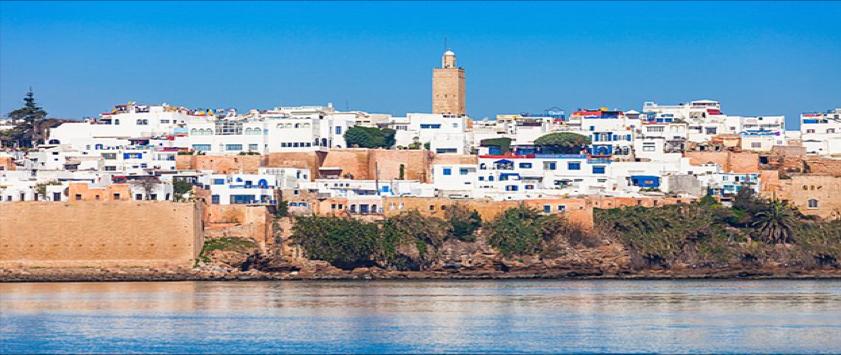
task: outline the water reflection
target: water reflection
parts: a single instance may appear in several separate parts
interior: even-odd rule
[[[381,281],[377,282],[221,282],[0,284],[0,352],[226,352],[531,352],[839,352],[841,343],[841,281],[447,281],[443,282]]]

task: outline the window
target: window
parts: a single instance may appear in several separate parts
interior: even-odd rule
[[[651,126],[647,127],[647,132],[652,133],[657,133],[664,132],[664,127],[662,126]]]
[[[544,162],[544,170],[556,170],[556,162]]]
[[[826,130],[827,135],[828,134],[832,134],[837,132],[836,131],[834,128],[830,128]]]
[[[225,150],[228,151],[241,151],[242,149],[242,144],[226,144],[225,146]]]
[[[544,205],[543,208],[543,212],[546,213],[551,213],[551,205]]]
[[[121,193],[113,193],[113,200],[120,200],[121,195],[119,194]]]
[[[532,164],[530,163],[519,163],[519,168],[524,169],[528,169],[532,168]]]
[[[104,169],[104,171],[117,171],[116,166],[105,166]]]
[[[518,186],[514,185],[507,185],[505,188],[505,190],[510,192],[517,191],[518,191]]]
[[[557,207],[557,211],[560,212],[564,212],[566,208],[566,206],[564,205],[558,205]]]
[[[220,196],[218,195],[212,195],[211,198],[211,203],[214,204],[219,204],[220,202]]]
[[[814,199],[809,199],[808,202],[808,208],[818,208],[818,200]]]
[[[109,160],[113,160],[116,159],[116,153],[102,153],[103,159]]]
[[[342,133],[342,127],[340,126],[336,126],[335,129],[335,134],[337,135],[341,135]]]
[[[460,168],[459,171],[460,175],[468,175],[469,171],[469,169],[467,168]]]
[[[605,166],[593,166],[592,169],[593,174],[604,174],[605,172]]]
[[[247,148],[251,151],[256,151],[260,148],[258,148],[258,144],[249,144],[249,148]]]
[[[206,152],[211,150],[211,148],[210,144],[193,144],[192,147],[194,151],[202,152]]]
[[[761,148],[761,142],[752,142],[751,144],[751,148]]]
[[[146,119],[138,119],[137,121],[136,119],[136,124],[139,125],[148,125],[148,120]]]
[[[525,190],[534,190],[534,185],[526,185],[524,186]]]
[[[161,119],[160,122],[162,124],[166,124],[170,123],[170,120],[165,119]]]
[[[439,129],[441,128],[441,124],[421,124],[420,127],[422,129]]]
[[[581,165],[580,162],[568,162],[568,170],[579,170],[581,169]]]
[[[143,195],[141,194],[135,194],[135,200],[143,200]]]
[[[478,180],[480,181],[484,181],[485,180],[484,176],[479,176]]]
[[[142,153],[124,153],[123,155],[123,159],[142,159]]]
[[[806,133],[815,133],[815,130],[813,129],[808,129],[807,128]]]
[[[452,169],[450,168],[443,168],[443,175],[448,176],[452,174]]]
[[[82,199],[82,195],[80,194],[75,194],[75,200],[77,200],[77,201]]]
[[[221,178],[216,178],[212,180],[213,185],[224,185],[225,181],[225,179]]]
[[[715,127],[707,127],[705,128],[706,134],[711,135],[715,135],[717,132],[717,128]]]
[[[656,146],[655,143],[651,142],[644,142],[643,145],[642,150],[645,152],[652,152],[656,150]]]
[[[435,152],[439,154],[444,153],[456,153],[458,149],[454,148],[437,148]]]

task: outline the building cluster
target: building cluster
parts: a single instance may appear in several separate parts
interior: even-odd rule
[[[0,153],[0,196],[3,202],[40,200],[69,202],[88,200],[179,200],[202,197],[210,204],[287,205],[292,213],[389,214],[422,201],[461,200],[478,202],[543,201],[535,206],[548,213],[564,213],[573,201],[589,201],[591,206],[604,207],[605,198],[657,205],[657,201],[685,201],[711,195],[726,202],[742,189],[788,197],[802,209],[826,217],[841,217],[841,110],[802,114],[800,131],[787,130],[782,115],[728,115],[718,101],[698,100],[671,106],[646,101],[638,111],[601,108],[575,110],[568,114],[556,109],[534,114],[499,114],[495,120],[473,120],[466,113],[464,70],[456,65],[455,53],[447,51],[433,74],[432,113],[409,113],[402,117],[357,111],[339,111],[331,105],[284,107],[249,111],[193,109],[169,105],[122,104],[87,121],[65,123],[49,130],[45,143],[29,151],[15,150]],[[356,126],[394,129],[395,145],[388,149],[349,148],[344,133]],[[588,137],[590,144],[561,152],[538,142],[538,138],[563,131]]]

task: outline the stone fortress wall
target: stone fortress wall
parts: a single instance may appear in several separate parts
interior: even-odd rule
[[[0,203],[0,267],[155,267],[192,266],[203,245],[201,209],[197,204],[148,201],[85,201],[74,203],[32,202]]]

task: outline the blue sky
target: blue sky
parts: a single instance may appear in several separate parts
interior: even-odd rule
[[[30,85],[51,116],[73,118],[92,116],[122,102],[167,103],[192,107],[268,108],[273,106],[334,103],[338,107],[398,114],[430,111],[431,69],[439,64],[445,36],[466,71],[468,113],[477,118],[503,113],[540,112],[555,105],[571,111],[582,106],[639,109],[645,100],[671,104],[701,98],[719,99],[726,114],[785,114],[793,124],[801,111],[822,111],[841,105],[841,2],[790,3],[786,2],[697,2],[512,3],[502,2],[359,3],[337,2],[297,3],[279,2],[235,3],[214,2],[152,3],[1,2],[0,7],[0,110],[4,115],[16,107]]]

